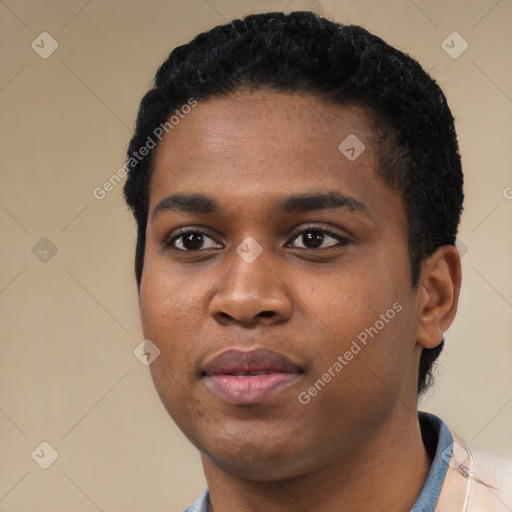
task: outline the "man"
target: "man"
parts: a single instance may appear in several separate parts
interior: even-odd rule
[[[200,453],[208,487],[189,511],[404,511],[511,510],[499,475],[485,476],[470,448],[454,438],[440,418],[417,411],[418,396],[430,385],[432,365],[443,347],[445,333],[456,315],[461,279],[460,256],[454,244],[463,203],[461,165],[453,118],[441,90],[415,61],[359,27],[339,25],[307,12],[256,14],[202,34],[173,51],[157,72],[154,88],[143,98],[128,154],[130,169],[124,195],[137,220],[138,232],[135,267],[143,328],[149,351],[159,349],[160,355],[151,365],[152,377],[165,408]]]

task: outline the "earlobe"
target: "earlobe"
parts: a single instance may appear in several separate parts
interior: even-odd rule
[[[417,343],[424,348],[436,348],[441,342],[445,332],[453,322],[457,309],[461,283],[461,269],[460,256],[457,249],[450,245],[440,247],[422,263],[420,282],[418,286],[418,313],[419,319],[417,337]]]

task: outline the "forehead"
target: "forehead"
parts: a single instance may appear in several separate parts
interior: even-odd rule
[[[157,150],[153,175],[150,186],[150,212],[165,197],[175,193],[202,193],[219,198],[221,202],[243,201],[245,205],[274,200],[279,196],[292,193],[303,194],[316,189],[333,190],[355,198],[364,197],[366,203],[378,203],[381,190],[385,185],[375,171],[379,165],[376,139],[371,127],[371,116],[364,108],[353,105],[341,106],[317,97],[301,94],[288,94],[259,90],[255,92],[239,92],[228,96],[202,101],[163,137]]]
[[[194,149],[198,155],[206,150],[211,158],[220,152],[224,158],[227,149],[244,149],[236,153],[241,157],[253,151],[277,152],[286,156],[288,148],[295,156],[298,152],[305,155],[310,154],[316,158],[322,149],[337,149],[339,144],[349,135],[355,135],[364,140],[367,146],[373,146],[373,135],[370,125],[372,120],[368,109],[354,105],[341,106],[320,97],[305,94],[283,93],[263,89],[252,92],[239,92],[223,97],[216,97],[202,101],[165,134],[157,152],[157,158],[163,154],[177,158],[176,163],[180,160],[180,154],[183,149]],[[375,155],[373,150],[366,153],[365,162]],[[195,155],[189,153],[188,159]]]

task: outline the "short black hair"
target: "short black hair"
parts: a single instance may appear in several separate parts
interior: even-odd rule
[[[248,16],[199,34],[187,44],[175,48],[157,71],[153,87],[141,100],[135,131],[128,148],[128,176],[124,188],[124,196],[135,217],[138,229],[135,262],[135,273],[139,288],[143,268],[150,183],[157,144],[154,140],[157,127],[167,124],[176,109],[193,101],[229,95],[244,90],[269,89],[277,92],[310,94],[340,105],[358,105],[364,107],[372,119],[371,127],[379,144],[380,164],[376,171],[391,188],[399,193],[404,202],[408,224],[408,239],[412,287],[418,286],[421,262],[441,245],[454,245],[463,205],[463,175],[453,116],[441,89],[413,58],[391,46],[362,27],[337,23],[308,12],[273,12]],[[422,350],[418,380],[418,394],[423,393],[432,382],[432,366],[444,346],[444,340],[437,348]],[[132,158],[151,139],[154,145],[145,158]]]

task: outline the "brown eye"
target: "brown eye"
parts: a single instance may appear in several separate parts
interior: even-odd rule
[[[293,240],[299,240],[303,245],[295,245],[296,248],[314,249],[321,248],[329,248],[337,246],[343,246],[348,244],[351,242],[348,238],[340,236],[323,229],[316,227],[310,227],[300,232]]]
[[[183,232],[169,241],[165,246],[185,252],[192,251],[197,251],[203,249],[219,248],[223,246],[217,243],[204,232],[197,230],[189,230]],[[208,241],[210,241],[209,246],[205,247],[203,245]]]

